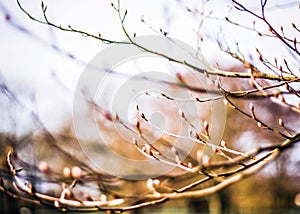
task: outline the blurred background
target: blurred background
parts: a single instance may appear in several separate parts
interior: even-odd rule
[[[73,99],[78,79],[89,61],[107,46],[100,41],[74,33],[64,32],[33,21],[21,11],[16,1],[0,1],[0,82],[1,86],[0,103],[0,130],[1,148],[0,175],[4,176],[7,171],[5,155],[10,147],[19,152],[21,157],[38,167],[41,160],[46,160],[50,167],[61,172],[66,165],[75,166],[77,162],[67,161],[66,157],[47,143],[47,138],[40,128],[40,123],[55,136],[64,148],[68,148],[72,145],[70,152],[83,162],[87,161],[72,129],[72,121]],[[244,69],[242,65],[220,49],[218,42],[241,52],[246,59],[254,63],[259,61],[256,52],[256,47],[268,58],[288,59],[293,69],[299,70],[299,60],[275,39],[261,38],[256,32],[225,22],[225,16],[245,26],[253,27],[253,17],[234,9],[230,1],[170,1],[121,1],[122,10],[128,9],[125,25],[130,35],[159,35],[164,34],[183,41],[195,48],[199,48],[199,54],[205,58],[205,63],[218,66],[229,71]],[[225,189],[214,195],[199,199],[169,201],[167,203],[134,211],[131,213],[298,213],[300,204],[300,146],[296,145],[292,150],[288,150],[277,160],[256,175]],[[70,25],[75,28],[94,34],[100,33],[102,37],[118,41],[126,38],[121,28],[117,13],[112,9],[110,1],[88,0],[90,1],[53,0],[44,2],[47,7],[48,20],[63,26]],[[259,145],[268,145],[283,141],[273,133],[258,130],[255,122],[238,114],[231,109],[227,109],[226,128],[223,139],[232,146],[245,152]],[[300,23],[299,2],[295,1],[268,1],[267,8],[269,20],[278,27],[287,25],[285,33],[292,36],[291,23]],[[286,118],[286,125],[295,131],[299,130],[299,116],[268,100],[262,101],[253,101],[259,113],[270,124],[277,124],[278,118]],[[22,201],[8,196],[0,191],[0,213],[58,213],[55,209]],[[43,19],[41,1],[19,1],[32,16]],[[224,84],[232,89],[241,90],[249,87],[247,81],[232,82],[224,80]],[[260,1],[241,1],[254,11],[260,11]],[[255,25],[264,32],[269,30],[259,22]],[[248,106],[251,99],[238,104],[242,106]]]

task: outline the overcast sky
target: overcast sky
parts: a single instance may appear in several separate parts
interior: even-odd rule
[[[47,127],[54,130],[71,118],[73,95],[77,81],[85,66],[69,58],[66,54],[71,54],[82,62],[88,62],[106,46],[102,43],[92,38],[86,38],[74,33],[63,32],[30,20],[18,7],[16,1],[12,0],[8,1],[0,0],[0,81],[8,86],[28,108],[37,113]],[[149,1],[141,1],[127,0],[121,2],[121,10],[128,9],[128,15],[125,23],[129,33],[140,35],[153,35],[158,34],[161,27],[169,36],[183,41],[196,48],[199,34],[206,38],[201,50],[210,63],[218,61],[225,67],[234,62],[220,52],[215,42],[215,38],[224,39],[231,45],[237,40],[246,57],[254,56],[256,47],[262,49],[266,55],[272,57],[277,50],[277,56],[287,57],[288,53],[285,49],[276,50],[282,46],[274,46],[274,40],[271,39],[260,41],[255,33],[229,25],[225,21],[219,20],[227,16],[231,19],[251,27],[253,18],[246,14],[239,11],[231,10],[230,1]],[[112,8],[110,1],[100,0],[77,1],[71,0],[51,0],[44,3],[48,6],[47,13],[50,20],[63,26],[71,25],[72,27],[96,34],[100,32],[103,37],[121,41],[126,38],[122,32],[117,14]],[[12,108],[10,102],[1,94],[0,98],[2,115],[0,118],[5,125],[0,127],[1,131],[7,131],[13,127],[21,133],[27,123],[28,112],[16,107]],[[281,13],[276,12],[277,6],[281,1],[271,1],[268,14],[272,22],[278,26],[282,25],[287,26],[286,31],[287,36],[291,33],[291,22],[300,23],[299,11],[296,2],[292,1],[284,7]],[[41,1],[34,0],[28,1],[20,0],[23,6],[35,17],[42,19],[41,6]],[[211,10],[213,19],[205,19],[203,26],[200,28],[202,11],[205,17]],[[259,1],[252,1],[250,7],[258,12]],[[53,45],[59,47],[61,51],[53,49]],[[12,125],[12,121],[17,119],[18,124]],[[198,9],[195,13],[188,12],[187,7],[192,11]],[[265,26],[258,24],[262,30],[266,30]],[[145,23],[140,22],[141,18],[145,19]],[[294,66],[299,66],[299,62],[295,62]]]

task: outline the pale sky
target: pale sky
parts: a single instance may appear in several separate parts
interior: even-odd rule
[[[39,115],[41,119],[50,130],[55,130],[71,117],[74,91],[78,79],[85,66],[75,62],[52,48],[51,45],[55,45],[65,52],[73,55],[84,62],[88,62],[106,46],[102,43],[91,38],[85,38],[78,34],[63,32],[30,20],[18,7],[16,1],[12,0],[8,1],[0,0],[0,73],[0,80],[16,93],[24,104]],[[169,36],[183,41],[196,48],[197,44],[197,32],[201,19],[200,15],[203,11],[204,17],[212,10],[211,16],[219,19],[228,15],[231,19],[251,26],[253,18],[246,14],[238,11],[230,11],[230,0],[196,1],[141,1],[128,0],[120,2],[122,10],[128,9],[128,15],[125,23],[129,33],[140,35],[157,35],[160,28],[168,32]],[[122,33],[117,14],[110,5],[111,1],[101,0],[88,0],[84,1],[64,0],[44,1],[48,7],[47,12],[50,20],[63,26],[70,25],[75,28],[97,34],[99,31],[103,37],[119,40],[124,40],[126,36]],[[202,47],[203,54],[210,63],[218,61],[225,67],[235,62],[220,52],[214,39],[224,37],[229,45],[239,42],[241,50],[245,53],[245,58],[255,54],[255,48],[259,47],[271,59],[275,52],[278,57],[287,57],[288,53],[285,49],[274,49],[274,40],[270,39],[262,41],[257,39],[257,35],[247,30],[242,30],[217,19],[206,19],[199,33],[206,37]],[[300,23],[299,9],[297,11],[297,2],[290,1],[293,6],[284,8],[280,16],[276,12],[276,5],[283,1],[277,1],[270,6],[271,10],[268,14],[271,20],[278,25],[282,24],[288,26],[285,31],[288,36],[291,32],[291,22]],[[2,113],[0,120],[4,120],[4,127],[1,126],[1,131],[8,131],[12,126],[10,120],[17,119],[19,123],[15,128],[21,132],[24,126],[28,126],[27,113],[18,109],[11,108],[2,94],[0,98]],[[30,1],[20,0],[24,7],[35,17],[42,18],[41,7],[41,1],[32,0]],[[198,9],[198,13],[194,14],[187,12],[186,6],[191,10]],[[5,18],[5,13],[10,15],[10,23]],[[253,3],[250,7],[257,10],[258,6]],[[299,62],[295,61],[293,66],[299,67]],[[142,17],[147,24],[140,22]],[[22,31],[17,27],[22,27],[26,29]],[[267,29],[262,27],[263,32]]]

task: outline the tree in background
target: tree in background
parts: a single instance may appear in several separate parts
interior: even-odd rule
[[[51,133],[42,122],[36,112],[27,109],[18,96],[6,83],[1,83],[2,98],[13,107],[28,111],[37,131],[18,137],[14,133],[1,135],[1,166],[1,190],[10,195],[27,201],[49,205],[64,210],[92,211],[96,210],[125,211],[138,209],[176,199],[189,199],[191,209],[198,209],[199,199],[212,195],[202,209],[218,212],[230,203],[238,207],[251,207],[250,203],[256,203],[251,196],[263,201],[260,208],[274,207],[281,208],[290,207],[294,197],[299,191],[299,187],[296,155],[300,136],[298,125],[300,108],[299,101],[299,28],[296,21],[283,26],[270,22],[269,13],[282,15],[281,11],[299,9],[298,3],[293,2],[280,5],[271,5],[266,1],[259,1],[259,9],[237,1],[230,1],[229,13],[222,17],[204,9],[207,2],[202,4],[203,8],[193,8],[181,2],[178,3],[188,15],[195,17],[199,24],[196,32],[197,42],[197,52],[194,59],[200,60],[204,67],[198,67],[188,62],[151,49],[138,43],[137,33],[129,31],[126,26],[126,17],[131,11],[123,10],[121,1],[110,4],[120,22],[122,31],[127,38],[127,42],[114,40],[98,34],[93,34],[69,25],[65,26],[52,22],[47,15],[47,5],[42,3],[43,18],[39,18],[28,12],[21,2],[17,0],[19,8],[32,20],[58,30],[76,33],[95,39],[107,44],[134,46],[150,54],[158,56],[193,71],[196,76],[177,70],[173,73],[174,81],[143,77],[146,81],[163,86],[162,91],[146,91],[142,102],[132,107],[134,114],[132,121],[125,120],[118,112],[113,112],[81,88],[88,108],[86,115],[97,114],[98,128],[104,135],[103,145],[109,143],[108,147],[122,155],[141,160],[152,160],[173,170],[157,177],[134,180],[113,175],[100,170],[91,163],[79,144],[73,127],[67,127],[59,133]],[[243,45],[238,42],[231,43],[226,41],[226,36],[221,29],[218,39],[211,38],[205,31],[206,24],[212,21],[223,22],[235,32],[246,32],[250,35],[257,35],[247,45],[255,50],[254,55],[243,52]],[[223,62],[212,63],[205,59],[202,47],[214,40],[221,53],[227,55],[237,62],[232,66],[225,66]],[[214,125],[220,118],[211,119],[214,112],[209,108],[214,105],[227,111],[224,132]],[[98,152],[100,161],[109,160],[104,150],[94,138],[79,139],[88,143],[89,149]],[[269,164],[272,175],[262,175],[240,185],[235,183],[255,174]],[[166,39],[174,41],[171,34],[162,28],[156,31],[143,17],[140,21]],[[150,118],[149,108],[165,114],[166,126],[160,127],[161,120]],[[54,44],[49,44],[53,49],[77,63],[85,64],[82,60],[62,50]],[[115,166],[111,161],[111,168],[120,166],[120,170],[134,174],[147,174],[147,169],[142,173],[120,163]],[[236,18],[230,15],[238,10],[240,16],[249,16],[252,24],[244,25]],[[258,41],[267,44],[271,41],[272,54],[252,43]],[[10,15],[4,11],[7,22],[22,31],[27,31],[12,21]],[[183,107],[194,105],[197,111],[191,112]],[[213,140],[215,132],[220,132],[222,138]],[[234,183],[238,187],[220,191]],[[122,136],[127,136],[132,140],[129,144]],[[278,56],[278,52],[284,52],[284,57]],[[204,85],[197,79],[205,79]],[[183,127],[177,127],[178,121]],[[190,146],[188,153],[185,148]]]

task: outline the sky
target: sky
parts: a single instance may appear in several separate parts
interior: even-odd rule
[[[58,130],[72,117],[73,99],[75,89],[79,78],[87,63],[107,46],[99,41],[75,33],[63,32],[41,24],[29,19],[19,8],[16,1],[6,1],[0,0],[0,81],[8,86],[18,97],[24,107],[14,107],[6,97],[0,96],[2,112],[0,119],[4,125],[0,131],[14,130],[18,134],[30,129],[30,112],[34,111],[49,130]],[[237,63],[220,51],[216,43],[216,39],[227,42],[230,47],[236,48],[235,44],[237,40],[241,50],[247,58],[255,57],[255,48],[259,47],[267,57],[273,58],[275,49],[283,46],[274,46],[274,40],[270,39],[264,40],[259,40],[256,34],[248,30],[244,30],[228,24],[222,19],[226,16],[247,26],[252,26],[252,17],[240,11],[232,10],[228,0],[221,1],[173,1],[169,0],[157,1],[140,1],[129,0],[121,2],[121,9],[123,13],[127,8],[128,14],[125,22],[126,28],[131,35],[155,35],[160,34],[160,30],[168,32],[168,36],[181,40],[196,48],[198,39],[201,35],[205,38],[201,46],[201,50],[208,63],[214,64],[217,60],[224,68]],[[68,0],[64,1],[56,0],[43,2],[47,7],[47,16],[52,22],[65,26],[70,25],[75,28],[95,34],[101,33],[102,37],[108,38],[118,41],[125,39],[117,14],[111,6],[111,1],[101,0],[76,1]],[[291,22],[300,23],[299,11],[295,6],[298,2],[290,1],[285,1],[285,6],[279,16],[276,10],[281,1],[270,1],[268,15],[273,23],[278,26],[289,26],[285,29],[287,35],[292,35]],[[42,20],[41,1],[32,0],[28,1],[20,0],[21,4],[33,16]],[[288,57],[289,53],[283,49],[275,53],[277,57]],[[252,1],[249,7],[259,12],[258,1]],[[265,33],[266,29],[262,24],[256,23]],[[299,66],[299,62],[291,59],[295,67]],[[75,57],[70,59],[69,54]],[[214,18],[207,18],[208,15]],[[52,47],[59,47],[59,50]]]

